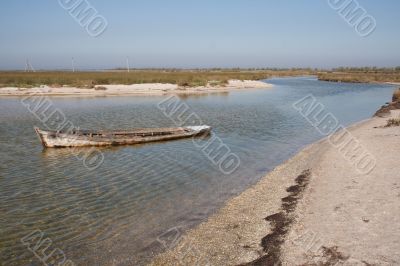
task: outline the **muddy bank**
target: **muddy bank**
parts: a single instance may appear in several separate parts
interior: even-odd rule
[[[396,89],[394,93],[392,98],[392,102],[388,103],[387,103],[380,108],[375,114],[375,116],[382,117],[386,117],[390,116],[392,110],[396,110],[400,109],[400,89]]]

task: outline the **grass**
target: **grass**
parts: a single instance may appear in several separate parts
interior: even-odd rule
[[[395,68],[339,68],[332,71],[326,72],[319,72],[318,75],[319,80],[338,82],[368,83],[398,82],[400,82],[400,66]]]
[[[209,85],[214,86],[224,86],[230,79],[247,80],[260,80],[275,77],[311,75],[318,75],[319,80],[339,82],[371,83],[394,82],[400,82],[400,67],[394,68],[338,68],[331,71],[327,71],[308,69],[201,69],[191,70],[169,69],[156,69],[132,70],[128,73],[123,70],[117,70],[90,72],[76,72],[48,71],[36,72],[6,71],[0,72],[0,87],[16,87],[25,88],[36,87],[42,85],[47,85],[52,87],[69,86],[84,88],[93,88],[97,85],[122,84],[163,83],[167,83],[176,84],[182,87],[192,87]]]
[[[400,126],[400,118],[391,118],[393,119],[389,119],[387,122],[386,127],[389,127]]]
[[[272,77],[292,76],[311,75],[317,73],[311,70],[307,69],[267,70],[236,70],[230,69],[228,70],[134,70],[130,72],[115,71],[95,72],[24,72],[12,71],[0,72],[0,87],[19,87],[28,88],[42,85],[46,85],[54,87],[67,86],[73,86],[83,88],[92,88],[96,85],[121,84],[163,83],[168,83],[177,84],[181,86],[204,86],[208,84],[214,85],[225,85],[230,79],[247,80],[260,80]]]

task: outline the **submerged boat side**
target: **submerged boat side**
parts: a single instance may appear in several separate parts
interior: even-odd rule
[[[208,135],[212,128],[208,126],[193,126],[191,127],[185,127],[172,129],[165,129],[165,131],[158,129],[154,129],[154,131],[150,131],[150,129],[133,131],[111,131],[107,132],[103,131],[90,131],[92,132],[79,131],[70,133],[50,131],[45,131],[35,127],[35,131],[39,137],[42,144],[45,148],[83,147],[86,146],[100,146],[123,145],[127,145],[179,139],[202,135]]]

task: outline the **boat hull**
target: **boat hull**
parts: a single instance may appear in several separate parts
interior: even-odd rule
[[[57,148],[76,147],[99,146],[131,145],[155,142],[174,140],[208,135],[211,131],[211,127],[207,126],[195,126],[193,127],[167,128],[165,129],[141,129],[126,131],[76,131],[66,132],[46,131],[35,128],[36,133],[39,137],[42,144],[45,148]]]

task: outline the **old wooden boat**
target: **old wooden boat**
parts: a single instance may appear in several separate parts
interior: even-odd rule
[[[43,146],[47,148],[79,147],[90,146],[101,146],[124,145],[140,144],[153,142],[173,140],[208,135],[212,128],[208,126],[187,126],[189,127],[165,128],[146,128],[127,130],[103,131],[78,130],[64,131],[45,131],[35,127],[35,130],[38,135]]]

